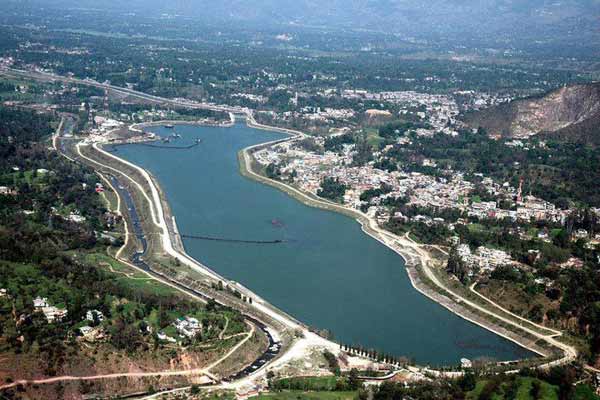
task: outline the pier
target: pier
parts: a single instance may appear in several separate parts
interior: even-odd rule
[[[287,242],[287,240],[278,239],[272,240],[248,240],[227,238],[193,235],[179,234],[183,238],[199,240],[217,241],[224,242],[236,243],[255,244],[278,244]]]

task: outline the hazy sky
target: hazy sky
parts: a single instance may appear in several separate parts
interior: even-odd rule
[[[473,37],[498,34],[531,40],[539,40],[570,34],[582,40],[584,34],[597,35],[600,12],[600,0],[381,0],[197,0],[7,0],[0,0],[0,4],[4,2],[11,2],[15,4],[70,8],[81,8],[88,7],[96,9],[138,13],[156,16],[166,13],[183,15],[213,23],[222,22],[243,22],[261,27],[287,25],[328,27],[361,30],[372,30],[409,35],[446,34],[452,35],[461,34]]]

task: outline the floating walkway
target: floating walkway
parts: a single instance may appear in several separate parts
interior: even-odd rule
[[[258,244],[278,244],[288,242],[287,240],[275,239],[277,240],[249,240],[235,239],[215,237],[201,236],[197,235],[193,235],[179,234],[183,238],[199,240],[215,241],[235,243]]]
[[[165,149],[181,150],[185,150],[193,148],[197,146],[202,143],[202,139],[198,139],[192,144],[185,146],[173,146],[163,145],[152,143],[139,143],[137,144],[143,145],[149,147]]]

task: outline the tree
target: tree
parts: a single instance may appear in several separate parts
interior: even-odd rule
[[[449,253],[449,257],[447,263],[447,271],[455,276],[465,285],[468,281],[468,268],[465,263],[459,255],[456,246],[452,246]]]
[[[341,375],[340,374],[340,367],[337,358],[334,354],[327,350],[323,351],[323,355],[328,363],[329,369],[329,370],[337,376]]]
[[[317,192],[317,196],[325,198],[337,202],[342,203],[347,187],[347,186],[341,183],[338,178],[326,177],[321,183],[321,188]]]
[[[471,372],[466,372],[458,381],[458,383],[462,390],[466,392],[470,391],[474,389],[476,385],[476,379],[475,375]]]
[[[529,393],[532,399],[537,400],[541,398],[541,385],[539,381],[535,380],[534,380],[530,389],[530,391]]]
[[[269,164],[268,164],[265,170],[265,173],[268,178],[273,179],[277,179],[280,177],[281,173],[278,167],[275,163],[271,163]]]
[[[349,374],[348,379],[348,385],[350,389],[354,391],[362,388],[362,383],[358,377],[358,372],[356,368],[352,368]]]
[[[357,166],[361,166],[365,164],[373,159],[373,150],[371,146],[368,142],[365,135],[361,135],[357,141],[355,147],[355,153],[353,157],[353,165]]]

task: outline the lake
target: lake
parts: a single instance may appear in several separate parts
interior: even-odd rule
[[[241,123],[230,128],[180,125],[172,129],[156,126],[151,130],[165,137],[176,132],[182,136],[165,146],[192,144],[199,137],[201,144],[188,150],[164,149],[138,145],[119,146],[116,154],[150,171],[158,180],[165,192],[182,234],[241,240],[262,241],[285,240],[275,244],[258,244],[190,239],[184,239],[185,248],[190,255],[227,278],[241,283],[268,301],[310,326],[331,331],[336,340],[415,359],[420,364],[458,364],[461,357],[473,359],[484,356],[506,361],[533,355],[515,344],[460,318],[417,292],[410,283],[401,257],[363,232],[355,220],[337,213],[309,207],[276,189],[243,177],[239,172],[237,152],[247,146],[280,138],[282,134],[249,128]]]

